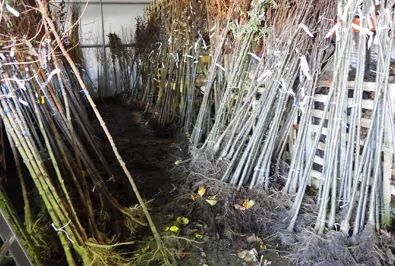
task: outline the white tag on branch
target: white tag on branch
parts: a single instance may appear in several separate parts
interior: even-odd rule
[[[10,55],[9,53],[10,57],[12,57],[13,58],[15,54],[14,48],[12,47],[11,47],[10,51]]]
[[[356,30],[360,32],[360,35],[367,35],[372,36],[373,34],[374,33],[367,28],[364,28],[359,25],[352,23],[352,27]]]
[[[261,75],[260,76],[257,80],[259,84],[260,83],[263,81],[264,81],[264,79],[270,75],[271,75],[272,71],[268,70],[270,71],[266,71]]]
[[[200,41],[200,40],[199,38],[199,40],[195,42],[194,46],[194,50],[196,54],[197,52],[198,45]]]
[[[20,13],[9,5],[7,3],[6,5],[6,9],[15,16],[18,17],[20,16]]]
[[[303,24],[300,24],[300,26],[310,37],[314,37],[314,36],[305,24],[301,23]]]
[[[13,79],[18,85],[18,87],[25,91],[26,91],[26,89],[24,81],[19,79],[15,76],[14,75]]]
[[[214,31],[216,27],[216,23],[210,30],[210,32]]]
[[[25,101],[19,98],[20,99],[18,99],[20,103],[26,106],[29,106],[28,102]]]
[[[17,96],[13,96],[11,92],[7,94],[0,95],[0,99],[3,98],[14,98]]]
[[[59,74],[60,73],[60,69],[56,68],[49,74],[47,81],[49,82],[55,74]]]
[[[248,54],[258,61],[261,61],[261,59],[257,56],[254,54],[250,52]]]
[[[307,80],[311,80],[312,78],[309,72],[309,67],[305,56],[301,56],[300,59],[300,66],[302,71],[305,76],[306,76]]]
[[[221,69],[221,70],[225,72],[226,71],[224,67],[219,64],[217,64],[215,65]]]
[[[292,89],[288,89],[287,93],[288,91],[288,95],[289,94],[293,97],[295,97],[295,94],[293,90]]]
[[[47,80],[41,85],[41,89],[44,89],[49,83],[54,75],[60,73],[60,70],[57,68],[53,70],[48,76]]]
[[[330,37],[339,29],[340,25],[339,23],[336,23],[334,27],[332,27],[332,29],[326,34],[325,38],[329,38]]]

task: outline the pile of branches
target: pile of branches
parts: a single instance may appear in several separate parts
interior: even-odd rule
[[[328,229],[341,230],[345,236],[379,232],[390,225],[390,179],[395,153],[393,112],[388,89],[388,77],[392,44],[394,15],[391,0],[376,6],[370,1],[328,1],[324,0],[280,1],[216,1],[154,1],[147,10],[147,25],[155,25],[156,32],[149,47],[139,55],[144,60],[145,68],[142,74],[147,85],[138,98],[147,103],[162,124],[177,123],[190,135],[192,163],[196,171],[229,184],[237,189],[245,187],[251,189],[280,190],[286,195],[295,196],[287,213],[287,231],[294,231],[309,185],[316,183],[316,190],[310,191],[316,207],[314,230],[321,235]],[[362,127],[361,122],[363,111],[362,98],[368,50],[374,50],[377,55],[376,78],[373,109],[369,127]],[[316,134],[311,131],[312,113],[315,108],[315,92],[323,86],[328,93]],[[323,168],[318,179],[313,180],[311,174],[316,154],[323,151]],[[349,72],[353,53],[357,63],[351,105],[349,101]],[[204,54],[210,57],[206,79],[199,85],[200,70]],[[333,68],[323,72],[323,66],[332,59]],[[392,154],[383,160],[384,148]],[[355,17],[359,17],[359,26],[355,22]]]

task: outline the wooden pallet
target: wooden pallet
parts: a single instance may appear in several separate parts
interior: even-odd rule
[[[392,140],[390,134],[390,128],[385,128],[383,150],[383,172],[384,184],[391,186],[391,194],[395,196],[395,186],[391,183],[392,175],[395,171],[393,168],[393,151]],[[362,102],[362,107],[367,114],[373,110],[374,96],[369,99],[364,99]],[[322,176],[320,171],[312,170],[311,173],[312,180],[311,184],[314,186],[318,186],[318,181]],[[389,91],[393,112],[395,109],[395,84],[389,84]],[[364,92],[373,94],[376,86],[374,82],[365,82],[363,88]],[[323,116],[323,111],[319,108],[314,108],[311,113],[311,122],[315,118],[321,119]],[[366,130],[370,127],[371,121],[370,117],[368,115],[361,118],[361,127]],[[322,103],[322,107],[327,99],[328,95],[317,93],[314,97],[316,102]],[[318,124],[312,122],[310,128],[310,133],[312,142],[318,130]],[[317,165],[323,166],[324,160],[322,156],[316,155],[313,162]],[[325,142],[320,142],[318,146],[318,151],[324,151],[325,147]],[[355,87],[354,82],[349,82],[348,84],[350,91]],[[327,135],[327,128],[324,127],[321,132],[322,135]],[[348,98],[348,106],[350,107],[352,103],[352,98]],[[364,147],[364,140],[361,140],[360,146]]]

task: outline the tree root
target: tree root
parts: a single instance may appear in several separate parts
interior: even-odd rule
[[[177,265],[175,254],[176,254],[176,250],[175,249],[171,249],[165,246],[165,245],[162,241],[162,246],[155,249],[151,251],[147,251],[142,254],[137,254],[134,259],[130,264],[127,265],[132,266],[133,265],[140,266],[153,265],[153,264],[157,265],[157,264],[165,266],[172,266]]]

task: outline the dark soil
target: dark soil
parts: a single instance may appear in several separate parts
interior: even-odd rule
[[[120,153],[127,165],[143,197],[148,201],[152,200],[149,205],[155,223],[162,232],[165,227],[172,226],[177,217],[184,216],[189,219],[189,224],[181,227],[178,236],[202,242],[201,244],[193,245],[183,243],[179,247],[181,252],[178,257],[179,264],[187,266],[218,265],[259,265],[255,263],[247,263],[236,256],[240,250],[252,248],[244,242],[248,235],[240,235],[231,239],[222,236],[221,232],[214,233],[207,229],[207,225],[201,219],[203,213],[197,213],[191,208],[192,200],[189,195],[185,195],[185,190],[181,189],[185,184],[187,172],[183,166],[187,164],[188,158],[188,143],[184,138],[177,135],[168,134],[168,129],[158,126],[141,110],[137,110],[122,104],[99,104],[98,107],[116,143]],[[125,206],[132,206],[137,203],[130,185],[118,163],[114,158],[112,150],[105,137],[103,132],[99,136],[104,155],[109,159],[110,165],[115,175],[116,182],[109,185],[111,191],[116,191],[120,202]],[[267,250],[263,259],[273,261],[271,265],[282,266],[289,265],[288,261],[281,258],[276,251]],[[101,133],[100,126],[96,122],[97,131]],[[144,234],[150,235],[149,229],[143,231]],[[199,239],[196,238],[195,232],[199,232]],[[260,236],[263,240],[265,236]],[[268,249],[273,249],[267,245]]]

